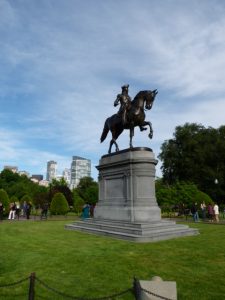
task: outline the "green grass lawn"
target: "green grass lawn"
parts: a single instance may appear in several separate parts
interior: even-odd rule
[[[8,284],[29,276],[31,272],[35,272],[37,277],[46,283],[47,285],[70,295],[89,298],[96,298],[116,293],[131,287],[134,276],[142,280],[148,280],[154,276],[160,276],[165,280],[177,282],[178,300],[199,299],[225,299],[225,226],[210,224],[190,224],[190,226],[199,228],[200,232],[199,236],[186,237],[153,243],[140,244],[77,232],[64,229],[64,225],[72,222],[67,220],[49,221],[5,221],[0,223],[0,285]],[[0,299],[27,299],[28,281],[11,288],[0,288]],[[44,288],[40,283],[36,282],[35,290],[37,299],[65,299]],[[130,293],[118,299],[134,299]]]

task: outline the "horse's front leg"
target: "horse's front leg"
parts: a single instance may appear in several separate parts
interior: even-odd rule
[[[140,127],[139,125],[140,131],[144,131],[148,129],[146,128],[141,125]]]
[[[150,130],[149,135],[148,135],[151,140],[153,136],[153,130],[151,122],[147,121],[144,121],[142,125],[140,126],[144,126],[148,125]]]

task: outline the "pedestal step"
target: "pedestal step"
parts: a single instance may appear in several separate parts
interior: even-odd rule
[[[190,228],[186,225],[179,225],[172,221],[167,221],[163,220],[155,222],[143,223],[131,223],[119,221],[115,221],[92,219],[85,219],[87,220],[74,222],[73,224],[69,224],[65,226],[66,229],[82,231],[93,234],[110,236],[115,238],[128,240],[138,242],[149,242],[162,240],[185,236],[197,235],[199,233],[197,229]]]

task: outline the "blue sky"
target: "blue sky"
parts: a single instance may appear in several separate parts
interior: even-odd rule
[[[57,160],[59,174],[66,167],[70,167],[72,156],[76,155],[92,159],[92,177],[97,178],[96,166],[101,156],[107,153],[110,139],[110,134],[104,143],[99,142],[105,119],[118,111],[113,107],[113,103],[123,84],[130,83],[129,93],[132,98],[141,90],[157,88],[159,92],[152,108],[147,114],[146,119],[152,121],[154,136],[152,140],[148,139],[147,132],[135,131],[134,146],[151,147],[157,156],[164,140],[171,138],[177,125],[182,125],[186,122],[195,122],[207,126],[217,127],[224,125],[225,93],[225,2],[213,0],[140,0],[7,0],[0,0],[0,160],[0,170],[6,165],[17,165],[20,170],[26,170],[33,174],[46,174],[46,165],[49,160]],[[129,144],[129,132],[125,131],[117,140],[121,149],[127,148]],[[157,167],[157,175],[160,176],[160,162]]]

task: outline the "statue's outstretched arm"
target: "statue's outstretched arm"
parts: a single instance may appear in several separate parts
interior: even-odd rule
[[[117,95],[117,97],[115,101],[114,102],[114,107],[116,107],[119,103],[120,99],[120,95]]]

